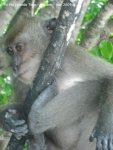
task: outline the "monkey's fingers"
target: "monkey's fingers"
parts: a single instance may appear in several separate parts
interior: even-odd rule
[[[17,110],[15,109],[8,109],[8,113],[12,114],[13,115],[17,113]]]
[[[108,150],[108,138],[107,137],[103,139],[102,144],[103,150]],[[111,150],[111,149],[110,148],[110,150]]]
[[[20,127],[24,127],[26,125],[27,126],[25,122],[25,120],[15,120],[11,118],[7,118],[9,119],[5,119],[4,126],[5,130],[10,131],[8,132],[14,133],[14,130]]]
[[[25,120],[15,120],[11,119],[11,124],[12,122],[13,126],[21,126],[25,124]]]
[[[21,126],[25,124],[25,120],[15,120],[12,118],[7,118],[9,119],[5,119],[5,124],[9,126],[9,127],[13,127],[12,128],[17,126]]]
[[[102,139],[98,138],[97,139],[96,146],[96,150],[102,150]]]
[[[105,138],[103,138],[107,141],[108,145],[108,149],[106,150],[113,150],[113,134],[111,134]]]
[[[96,130],[94,128],[89,138],[89,141],[92,142],[93,142],[96,137]]]
[[[97,141],[96,144],[96,150],[113,150],[113,135],[112,134],[108,135],[110,134],[106,135],[107,134],[103,135],[99,135],[95,134],[96,136],[96,138],[93,134],[93,140],[95,137]],[[92,139],[91,138],[91,140],[92,140]]]
[[[110,135],[110,138],[108,140],[108,144],[109,150],[113,150],[113,135]]]
[[[24,126],[16,127],[14,130],[13,128],[13,132],[16,134],[21,133],[23,133],[23,132],[28,130],[28,126],[26,125],[22,125]]]
[[[25,136],[28,132],[28,126],[26,124],[20,127],[16,127],[15,129],[11,129],[11,131],[16,137],[20,137]]]

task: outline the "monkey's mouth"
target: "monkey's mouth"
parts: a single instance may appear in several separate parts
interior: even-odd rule
[[[22,71],[17,70],[19,71],[15,71],[13,72],[15,77],[17,77],[21,78],[22,77],[23,79],[24,75],[26,78],[28,73],[29,75],[30,71],[30,68],[26,68],[26,69],[21,70],[23,69],[19,69]]]
[[[25,74],[28,70],[29,69],[23,69],[23,71],[21,67],[22,66],[13,68],[13,73],[15,77],[19,77]]]
[[[19,75],[19,74],[13,71],[13,75],[14,77],[18,77]]]
[[[25,70],[21,72],[17,71],[13,71],[14,76],[16,77],[20,77],[27,73],[27,70]]]
[[[14,75],[18,76],[18,71],[19,73],[18,68],[13,68],[13,71]]]
[[[30,85],[32,83],[33,79],[34,76],[31,74],[31,70],[29,68],[27,69],[22,71],[17,73],[18,74],[14,73],[14,77],[17,78],[17,79],[25,84],[29,84]]]

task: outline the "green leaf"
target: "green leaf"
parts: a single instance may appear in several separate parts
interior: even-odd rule
[[[10,76],[5,75],[1,75],[3,76],[0,76],[0,105],[3,104],[5,104],[11,102],[13,99],[13,94],[14,96],[13,89],[13,88]]]
[[[99,44],[99,48],[103,58],[108,59],[106,60],[110,60],[112,58],[113,54],[113,46],[111,42],[106,40],[104,40]]]
[[[98,46],[93,47],[90,51],[90,52],[96,56],[101,56],[101,54]]]
[[[45,0],[44,2],[40,4],[38,8],[36,9],[35,14],[36,16],[39,12],[39,11],[47,6],[48,6],[48,0]]]
[[[24,145],[22,150],[27,150],[27,145],[26,144]]]
[[[4,131],[1,127],[0,130],[0,137],[4,132]]]
[[[110,35],[110,37],[113,37],[113,32],[111,32]]]

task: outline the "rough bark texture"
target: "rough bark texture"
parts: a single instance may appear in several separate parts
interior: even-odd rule
[[[80,45],[86,49],[88,50],[95,46],[96,45],[97,45],[101,37],[100,37],[102,33],[104,28],[105,28],[106,24],[107,23],[109,18],[113,13],[113,4],[109,2],[104,6],[103,7],[101,11],[97,16],[89,25],[88,29],[85,34],[84,37],[87,37],[83,39]]]
[[[63,0],[49,0],[49,4],[46,8],[41,10],[39,14],[42,18],[44,18],[48,19],[54,17],[52,18],[56,17],[57,18],[59,14],[61,7],[61,3],[62,5]],[[90,2],[90,0],[86,0],[83,4],[82,9],[79,15],[78,19],[76,23],[76,29],[74,30],[73,31],[72,35],[70,40],[72,41],[70,42],[75,42],[75,39],[78,33],[81,26],[84,15],[83,14],[85,13]]]
[[[15,0],[8,0],[8,1],[1,11],[0,12],[0,20],[2,20],[0,24],[0,35],[2,35],[4,30],[4,27],[8,25],[8,24],[11,20],[13,16],[14,16],[21,6],[23,4],[24,0],[20,0],[16,1],[16,2],[15,4]]]
[[[15,0],[8,0],[8,1],[5,5],[0,12],[0,20],[2,20],[2,22],[0,24],[0,36],[2,35],[4,31],[4,27],[8,25],[10,22],[11,21],[13,20],[14,21],[10,24],[11,26],[13,22],[14,23],[15,20],[20,14],[21,13],[25,13],[23,12],[27,10],[25,9],[29,9],[29,13],[32,14],[32,0],[17,0],[15,3]],[[42,2],[44,1],[42,0],[36,0],[35,3],[37,6]],[[10,26],[7,28],[9,29]],[[14,17],[15,19],[12,19]]]

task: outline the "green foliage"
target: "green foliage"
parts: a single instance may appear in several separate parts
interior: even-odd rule
[[[3,135],[4,131],[1,127],[0,130],[0,136]]]
[[[103,5],[105,5],[108,0],[91,0],[91,2],[84,17],[83,23],[81,29],[79,33],[76,41],[79,43],[84,38],[84,34],[87,29],[88,25],[96,16],[100,11]],[[106,60],[111,63],[113,63],[113,43],[107,40],[103,40],[99,43],[100,44],[92,48],[90,52],[96,56],[98,56]],[[113,33],[110,33],[110,37],[113,37]],[[113,15],[109,18],[112,19],[113,19]]]
[[[113,19],[113,13],[110,18]]]
[[[100,57],[105,59],[106,60],[111,63],[113,63],[113,43],[107,40],[103,40],[98,44],[100,45],[93,47],[95,48],[92,48],[90,52],[96,56],[100,56]]]
[[[103,57],[108,60],[112,60],[111,59],[113,55],[113,46],[111,42],[106,40],[104,40],[100,42],[99,47],[102,57]]]
[[[108,0],[91,0],[91,2],[88,8],[84,17],[83,23],[80,31],[76,40],[78,43],[84,38],[84,34],[87,28],[89,23],[93,20],[100,11],[102,7]]]
[[[2,6],[9,0],[0,0],[0,8],[1,10]]]
[[[90,52],[94,55],[97,56],[101,56],[101,53],[98,46],[96,46],[92,48]]]
[[[26,144],[25,144],[22,150],[27,150],[27,148]]]
[[[44,2],[40,4],[38,8],[36,9],[35,14],[36,16],[38,14],[40,10],[46,8],[44,7],[48,6],[48,0],[45,0]]]
[[[13,94],[13,89],[11,81],[11,78],[9,76],[3,75],[1,76],[0,77],[0,104],[7,104],[7,103],[12,101],[13,97],[13,96],[14,92]]]

